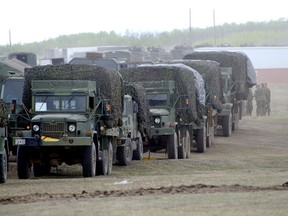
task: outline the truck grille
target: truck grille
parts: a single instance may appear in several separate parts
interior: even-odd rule
[[[63,135],[66,130],[65,129],[65,123],[63,122],[58,122],[56,123],[43,123],[42,128],[42,135],[44,136],[48,136],[54,138],[59,138]]]

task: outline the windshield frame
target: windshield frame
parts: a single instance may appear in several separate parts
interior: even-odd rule
[[[71,94],[67,95],[67,94],[63,95],[59,94],[55,95],[55,94],[42,93],[38,93],[33,96],[33,109],[35,113],[84,113],[86,112],[88,107],[87,102],[87,95],[83,93]]]
[[[169,107],[170,101],[170,94],[168,93],[156,93],[148,92],[150,93],[146,93],[147,99],[148,102],[150,107]],[[161,97],[162,100],[157,100],[158,102],[156,105],[156,101],[157,97]],[[151,104],[152,98],[153,100],[154,98],[154,104]]]

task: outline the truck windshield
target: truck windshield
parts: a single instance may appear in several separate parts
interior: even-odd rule
[[[168,102],[168,95],[166,94],[147,94],[147,98],[149,102],[149,105],[153,107],[156,106],[154,107],[161,106],[167,106]]]
[[[11,103],[12,99],[21,99],[22,97],[23,87],[24,83],[24,79],[22,80],[16,80],[10,79],[12,80],[7,80],[2,84],[1,91],[1,99],[5,99],[3,100],[7,103]]]
[[[35,97],[35,111],[38,112],[85,112],[86,110],[86,97],[83,95],[75,95],[65,96],[45,95],[38,95],[36,96]]]

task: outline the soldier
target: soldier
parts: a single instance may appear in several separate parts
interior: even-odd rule
[[[260,107],[259,102],[258,97],[259,99],[259,93],[260,85],[257,84],[256,87],[255,94],[256,108],[256,116],[259,116],[260,111],[259,113]]]
[[[271,99],[271,91],[268,87],[266,82],[264,85],[264,87],[266,92],[266,96],[267,100],[266,107],[265,116],[267,111],[267,115],[270,116],[271,109],[270,105]]]
[[[264,84],[260,85],[262,86],[258,85],[256,87],[255,94],[255,98],[257,106],[257,111],[256,109],[257,116],[263,116],[265,115],[264,111],[265,113],[267,101],[266,92],[265,88],[263,88]]]
[[[249,91],[247,99],[246,110],[246,114],[250,116],[252,116],[253,106],[253,93],[250,87],[249,90]]]

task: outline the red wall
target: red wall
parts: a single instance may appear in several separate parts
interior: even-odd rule
[[[288,83],[288,68],[273,68],[271,69],[256,69],[257,83]]]

